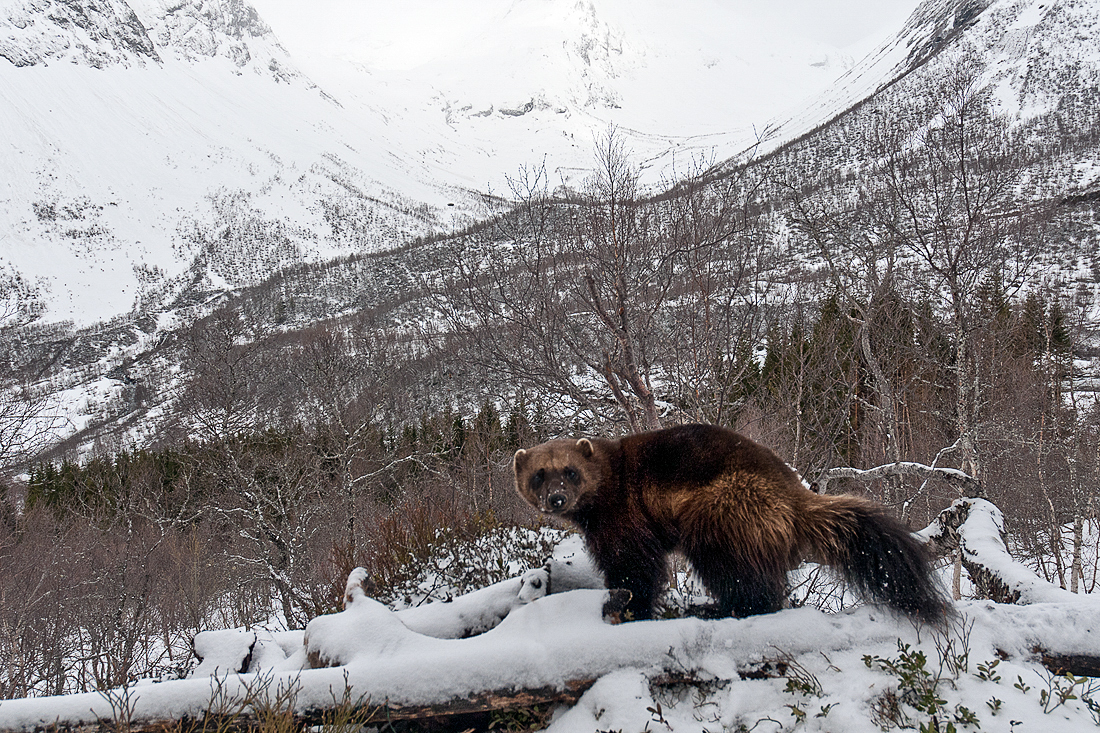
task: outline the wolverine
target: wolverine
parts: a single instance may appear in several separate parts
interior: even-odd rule
[[[690,424],[613,439],[556,439],[516,453],[513,459],[517,492],[538,511],[566,519],[579,528],[609,588],[626,588],[633,595],[627,609],[635,619],[652,619],[655,603],[665,588],[668,554],[682,552],[717,604],[717,615],[742,617],[781,610],[787,591],[787,573],[806,560],[830,565],[863,597],[885,604],[916,619],[934,623],[943,619],[948,606],[938,592],[924,545],[878,503],[847,495],[819,495],[805,487],[797,473],[767,448],[731,430],[713,425]]]

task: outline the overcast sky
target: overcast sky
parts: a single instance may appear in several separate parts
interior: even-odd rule
[[[747,12],[770,24],[792,28],[801,35],[825,43],[843,48],[862,40],[871,34],[898,29],[915,7],[919,4],[919,0],[732,0],[733,4],[740,6]]]
[[[394,24],[402,25],[403,13],[415,12],[418,24],[425,20],[424,8],[436,6],[439,12],[426,14],[441,24],[453,23],[458,16],[478,16],[480,11],[507,5],[500,0],[252,0],[253,4],[292,54],[297,51],[338,50],[364,33],[383,33]],[[734,8],[754,20],[789,31],[800,36],[841,48],[868,41],[870,35],[876,41],[888,31],[897,29],[920,0],[716,0],[728,8]]]

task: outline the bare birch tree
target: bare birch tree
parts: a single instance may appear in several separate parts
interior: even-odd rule
[[[11,268],[0,267],[0,477],[11,472],[49,444],[66,422],[54,399],[40,386],[36,386],[35,365],[25,352],[20,338],[24,331],[41,317],[45,307],[40,290]]]
[[[746,165],[714,180],[708,167],[699,163],[662,198],[662,220],[667,221],[668,235],[677,250],[677,281],[669,317],[673,325],[668,331],[671,348],[668,376],[671,394],[684,418],[702,422],[730,423],[744,405],[747,379],[755,369],[755,350],[762,344],[770,310],[778,308],[780,300],[766,274],[774,272],[779,259],[772,224],[761,212],[761,187],[767,176]]]
[[[955,390],[954,421],[962,470],[979,479],[982,472],[978,445],[978,416],[984,395],[975,362],[974,335],[983,325],[976,317],[979,287],[994,281],[1003,292],[1011,293],[1022,284],[1043,243],[1034,224],[1038,215],[1019,202],[1014,190],[1019,177],[1013,138],[1006,120],[994,114],[989,94],[977,87],[977,69],[964,57],[951,77],[925,93],[925,102],[932,107],[923,114],[923,126],[916,130],[891,130],[884,120],[882,133],[891,143],[880,173],[886,192],[880,221],[899,249],[919,265],[913,280],[932,302],[941,303],[951,322],[954,353]]]
[[[717,419],[738,375],[738,350],[744,351],[761,328],[757,306],[763,295],[758,276],[766,260],[762,239],[747,232],[745,210],[738,205],[749,195],[740,186],[697,180],[691,186],[657,197],[644,190],[620,135],[612,130],[597,142],[594,171],[581,194],[552,198],[544,168],[524,170],[512,183],[514,208],[468,239],[460,267],[437,302],[453,334],[467,347],[471,363],[494,379],[532,389],[558,409],[557,423],[570,423],[573,410],[590,425],[624,424],[630,432],[658,428],[676,400],[693,419]]]

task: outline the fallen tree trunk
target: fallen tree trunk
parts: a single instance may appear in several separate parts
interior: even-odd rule
[[[297,712],[287,709],[275,709],[258,713],[210,714],[199,717],[163,720],[104,720],[94,723],[70,724],[60,722],[35,729],[60,733],[101,733],[105,730],[125,730],[129,733],[200,733],[204,731],[243,733],[271,727],[276,721],[280,730],[304,730],[322,725],[352,730],[404,723],[404,730],[422,730],[434,733],[458,733],[474,729],[487,729],[499,715],[524,710],[530,719],[547,715],[554,706],[575,704],[597,681],[596,677],[569,681],[559,687],[549,686],[527,689],[504,689],[485,692],[436,704],[414,705],[361,703]],[[740,680],[788,679],[792,673],[790,658],[767,658],[739,666],[735,679],[702,678],[692,673],[661,672],[648,679],[651,689],[724,689]],[[1063,675],[1100,677],[1100,657],[1085,655],[1062,655],[1035,648],[1032,652],[1051,673]]]
[[[1007,548],[1003,516],[997,507],[982,498],[963,498],[955,501],[952,506],[940,513],[931,525],[918,534],[926,540],[935,556],[941,557],[959,552],[964,567],[972,580],[976,596],[1000,603],[1027,604],[1040,602],[1061,603],[1096,603],[1100,611],[1100,599],[1090,595],[1072,593],[1039,577],[1025,565],[1012,558]]]
[[[828,469],[819,475],[812,486],[817,493],[826,494],[830,481],[842,479],[856,479],[867,483],[889,477],[906,476],[921,478],[927,480],[933,477],[941,478],[965,496],[981,496],[984,492],[979,481],[964,472],[956,469],[905,461],[900,461],[866,469],[860,469],[849,467],[839,467]]]
[[[1035,651],[1044,667],[1058,675],[1071,674],[1078,677],[1100,677],[1100,656],[1096,655],[1070,654],[1056,654],[1037,648]]]
[[[975,596],[999,603],[1025,605],[1041,602],[1095,604],[1100,614],[1100,599],[1090,595],[1073,593],[1043,579],[1012,557],[1008,552],[1002,512],[994,505],[984,499],[967,498],[958,500],[938,515],[935,521],[919,534],[927,541],[934,555],[941,557],[957,553],[973,584]],[[1035,646],[1032,651],[1042,664],[1053,673],[1093,677],[1100,677],[1100,655],[1054,653]]]
[[[393,612],[403,626],[414,632],[437,639],[463,639],[483,634],[496,626],[514,610],[546,595],[580,589],[604,589],[603,579],[583,548],[580,537],[562,541],[542,567],[454,598],[446,602],[433,602]],[[296,657],[305,655],[302,631],[273,632],[253,629],[236,629],[202,631],[192,639],[192,650],[199,663],[189,677],[208,677],[219,674],[256,672],[275,667],[290,669],[308,665],[294,662]],[[364,569],[356,567],[347,579],[343,601],[345,610],[357,598],[370,598],[373,583]],[[302,659],[310,666],[328,666],[329,661]]]
[[[430,723],[433,731],[468,730],[471,716],[564,704],[573,704],[596,682],[595,678],[565,682],[563,689],[546,686],[534,689],[490,691],[433,705],[363,704],[339,706],[296,713],[289,710],[276,710],[261,712],[240,712],[233,714],[211,714],[193,718],[150,720],[103,720],[99,722],[70,725],[61,722],[44,728],[48,731],[79,733],[98,733],[123,727],[129,733],[200,733],[204,731],[252,731],[267,727],[275,718],[282,724],[281,729],[300,730],[315,726],[331,725],[335,718],[356,730],[364,726],[381,726],[389,723],[415,721]]]

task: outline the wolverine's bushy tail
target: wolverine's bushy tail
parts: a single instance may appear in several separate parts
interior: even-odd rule
[[[930,560],[925,546],[900,522],[887,513],[885,508],[871,502],[848,496],[825,496],[812,513],[817,520],[814,534],[822,533],[812,541],[822,560],[840,573],[850,585],[866,598],[886,604],[917,619],[933,623],[944,621],[948,607],[933,577]]]

